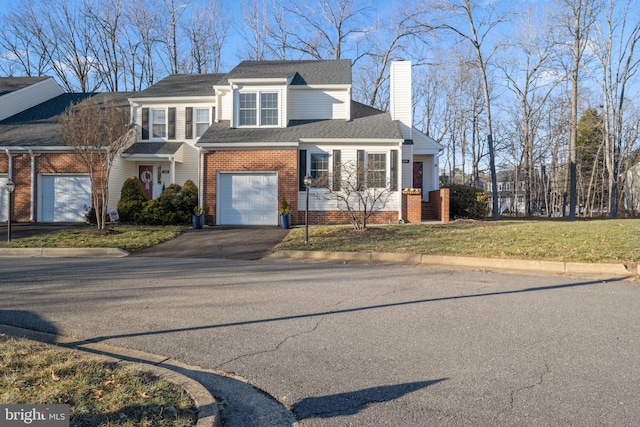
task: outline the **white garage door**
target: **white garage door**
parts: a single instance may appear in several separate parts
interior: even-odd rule
[[[7,222],[8,196],[8,191],[6,188],[6,184],[8,179],[6,175],[0,177],[0,222]]]
[[[220,173],[218,177],[218,198],[217,202],[218,212],[218,224],[245,225],[277,225],[278,221],[277,216],[278,203],[277,198],[277,173]]]
[[[91,184],[90,177],[86,175],[41,175],[39,196],[40,205],[38,221],[43,222],[84,222],[84,213],[92,206],[91,191]]]

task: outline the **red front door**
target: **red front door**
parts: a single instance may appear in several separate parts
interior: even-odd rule
[[[143,185],[144,190],[146,195],[149,199],[153,199],[153,166],[144,166],[140,165],[139,168],[139,178]]]
[[[413,165],[413,188],[417,188],[422,189],[423,185],[423,162],[414,162]]]

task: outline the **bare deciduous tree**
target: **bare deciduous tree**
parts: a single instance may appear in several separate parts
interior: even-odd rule
[[[109,178],[113,162],[135,139],[135,131],[130,124],[128,113],[128,109],[119,109],[112,98],[105,97],[98,101],[88,98],[70,106],[61,117],[59,123],[59,131],[63,142],[74,149],[81,159],[90,175],[93,206],[96,214],[97,227],[100,231],[105,229],[106,208],[109,195]]]
[[[336,206],[343,214],[345,219],[357,230],[362,230],[367,227],[369,219],[374,213],[379,212],[385,208],[393,194],[392,185],[387,179],[377,175],[377,171],[364,167],[364,162],[348,161],[341,163],[338,168],[333,170],[333,177],[318,177],[313,186],[323,188],[322,197],[326,200],[332,200],[336,202]]]

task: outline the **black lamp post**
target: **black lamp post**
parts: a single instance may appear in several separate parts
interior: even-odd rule
[[[309,175],[305,176],[303,182],[305,186],[306,190],[306,198],[305,221],[305,240],[304,242],[305,246],[308,245],[308,223],[309,201],[309,189],[312,183],[312,179]]]
[[[6,187],[8,191],[8,204],[7,227],[7,241],[10,242],[11,240],[11,227],[12,205],[12,195],[15,189],[15,184],[10,178],[6,184]]]

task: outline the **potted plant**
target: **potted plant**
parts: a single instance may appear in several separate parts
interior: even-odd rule
[[[192,216],[192,223],[193,229],[201,229],[203,224],[205,212],[205,208],[202,206],[197,206],[194,208],[194,212]]]
[[[280,226],[284,229],[289,229],[290,227],[290,220],[289,207],[288,203],[284,197],[281,202],[281,206],[279,211],[280,219]]]

